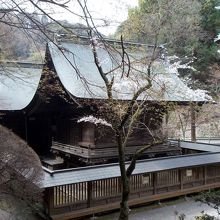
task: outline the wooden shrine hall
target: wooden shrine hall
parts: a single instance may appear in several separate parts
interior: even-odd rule
[[[7,62],[3,63],[5,73],[0,76],[4,82],[1,86],[0,101],[0,113],[1,111],[0,123],[12,130],[26,141],[39,155],[43,157],[52,153],[57,156],[62,158],[64,162],[64,167],[75,167],[79,165],[85,165],[100,164],[110,162],[117,162],[117,153],[116,144],[110,131],[88,122],[77,123],[81,117],[90,115],[96,111],[97,107],[96,102],[105,102],[106,96],[104,85],[93,59],[93,55],[88,38],[77,39],[73,38],[69,39],[57,39],[59,47],[52,43],[48,43],[44,65],[27,63],[17,63]],[[153,136],[159,138],[163,135],[161,127],[163,119],[161,115],[166,111],[166,103],[176,103],[180,105],[186,105],[192,102],[201,104],[207,101],[206,97],[201,97],[190,89],[175,73],[167,69],[165,61],[159,56],[154,66],[152,86],[144,95],[146,102],[147,109],[144,113],[143,120],[148,128],[136,131],[134,130],[128,141],[126,148],[127,160],[138,149],[151,141]],[[125,45],[128,49],[129,54],[131,58],[131,74],[137,75],[137,67],[141,69],[141,73],[146,73],[146,65],[140,64],[140,60],[144,59],[146,55],[152,53],[153,47],[151,46],[128,42]],[[149,158],[181,154],[180,148],[176,147],[171,148],[166,143],[149,149],[144,152],[142,159]],[[101,47],[97,51],[100,57],[100,61],[106,71],[110,71],[117,65],[119,57],[114,51],[107,51]],[[114,98],[123,101],[131,99],[133,89],[127,86],[131,84],[122,84],[119,79],[115,82],[114,93]],[[55,161],[50,162],[46,159],[44,164],[49,163],[47,167],[56,166]],[[116,49],[121,46],[118,42],[110,41],[107,43],[116,45]],[[139,84],[143,83],[143,76],[138,75],[137,79]],[[14,74],[15,78],[7,77]],[[158,48],[158,53],[161,53],[161,48]],[[117,60],[112,60],[113,54]],[[85,79],[87,83],[85,86]]]
[[[111,132],[89,122],[78,123],[79,118],[88,116],[97,111],[97,101],[102,104],[106,99],[106,91],[102,80],[95,64],[90,42],[88,38],[72,39],[58,39],[57,44],[49,43],[47,47],[45,64],[15,63],[8,62],[2,64],[4,74],[0,74],[0,78],[5,83],[1,85],[0,102],[0,123],[12,130],[21,137],[42,157],[52,154],[60,158],[59,162],[42,159],[42,163],[48,168],[44,168],[44,178],[41,184],[45,191],[45,202],[49,216],[53,219],[72,219],[106,211],[118,209],[120,198],[121,188],[119,168],[117,162],[117,148]],[[131,188],[130,205],[144,204],[148,202],[218,187],[220,186],[220,151],[204,151],[205,146],[199,146],[194,143],[185,144],[181,142],[172,141],[150,148],[144,152],[134,171],[131,181]],[[204,104],[208,99],[200,96],[188,87],[172,70],[168,69],[165,60],[159,57],[154,66],[152,87],[144,93],[140,100],[145,100],[146,110],[143,115],[143,120],[149,129],[133,132],[129,139],[125,150],[127,162],[136,150],[144,146],[152,140],[152,136],[159,139],[163,134],[162,129],[163,115],[166,111],[166,104],[173,103],[180,105],[187,105],[191,103]],[[134,43],[126,43],[133,66],[130,74],[136,76],[137,83],[141,85],[143,81],[143,76],[136,73],[146,74],[146,66],[139,61],[152,51],[153,47]],[[103,46],[97,49],[100,58],[100,62],[106,72],[111,71],[118,63],[118,56],[115,51],[107,52]],[[125,102],[131,99],[133,94],[133,88],[116,77],[113,98]],[[56,167],[63,162],[64,170]],[[110,44],[119,45],[118,42],[109,41]],[[9,75],[9,73],[16,76],[13,80]],[[141,71],[137,72],[138,67]]]

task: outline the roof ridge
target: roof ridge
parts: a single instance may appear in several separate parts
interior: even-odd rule
[[[77,40],[82,40],[90,42],[90,38],[89,36],[81,35],[75,36],[77,35],[71,34],[60,34],[56,36],[58,42],[72,41]],[[140,46],[154,47],[156,46],[152,44],[140,43],[142,42],[129,41],[125,40],[124,42],[123,40],[123,44],[127,45]],[[116,43],[121,45],[121,41],[116,39],[105,37],[100,38],[98,39],[102,42],[106,42],[105,41],[112,44]],[[158,48],[164,49],[164,45],[162,44],[158,45],[155,47]],[[83,42],[78,42],[81,43]]]
[[[8,67],[17,67],[28,68],[33,67],[41,69],[43,67],[44,63],[37,63],[31,62],[15,61],[0,61],[0,65]]]

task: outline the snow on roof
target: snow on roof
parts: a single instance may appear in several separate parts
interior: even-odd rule
[[[40,79],[42,71],[42,64],[18,63],[2,63],[0,66],[0,110],[20,110],[26,107],[30,103],[34,96],[36,92]]]
[[[79,44],[68,41],[66,42],[60,42],[61,50],[53,43],[49,43],[49,50],[57,73],[63,85],[70,94],[75,97],[80,98],[107,99],[107,94],[106,89],[103,81],[94,62],[94,59],[91,46],[87,44]],[[211,100],[211,97],[207,96],[203,90],[198,90],[194,91],[187,86],[178,76],[176,70],[178,69],[161,59],[154,62],[151,71],[152,83],[152,87],[141,95],[139,99],[158,101],[206,101]],[[117,68],[116,70],[112,71],[120,62],[120,55],[116,53],[109,54],[103,47],[97,48],[97,53],[100,60],[100,64],[105,72],[112,72],[108,74],[109,79],[114,76],[113,93],[113,98],[121,100],[130,100],[135,92],[142,86],[147,84],[147,64],[143,63],[144,58],[146,62],[146,53],[142,50],[138,49],[130,53],[131,65],[130,73],[128,78],[124,77],[121,80],[122,68]]]
[[[86,98],[103,99],[107,98],[106,88],[95,64],[91,47],[87,44],[78,44],[70,42],[60,42],[63,50],[59,50],[55,44],[49,42],[49,50],[59,79],[70,95],[79,98]],[[40,80],[43,66],[40,64],[22,63],[0,63],[0,110],[21,110],[28,106],[35,94]],[[121,77],[122,71],[120,67],[112,71],[120,62],[120,53],[112,52],[112,56],[105,50],[101,47],[96,50],[100,59],[100,64],[105,72],[109,72],[108,77],[110,78],[114,76],[115,80],[113,87],[113,98],[123,100],[130,100],[135,92],[142,86],[147,84],[147,79],[146,75],[147,69],[147,64],[143,64],[143,60],[146,59],[147,50],[140,50],[142,46],[132,45],[135,50],[130,53],[131,67],[129,77]],[[200,90],[193,91],[180,79],[173,65],[169,65],[162,59],[155,62],[152,67],[152,87],[141,95],[139,99],[159,101],[207,101],[211,100],[204,91]]]

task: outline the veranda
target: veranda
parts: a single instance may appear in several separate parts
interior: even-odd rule
[[[149,202],[178,196],[220,187],[220,146],[207,144],[198,144],[190,142],[179,142],[180,146],[186,151],[192,148],[194,153],[190,154],[154,159],[142,160],[137,163],[136,168],[131,179],[131,191],[129,203],[131,206],[148,203]],[[45,200],[47,204],[49,214],[52,218],[61,220],[74,218],[91,215],[97,213],[118,209],[121,196],[121,184],[120,173],[118,164],[107,164],[88,167],[52,171],[44,168],[45,173],[45,177],[43,182],[45,190]],[[208,148],[213,152],[204,152]],[[196,151],[201,153],[194,154]]]

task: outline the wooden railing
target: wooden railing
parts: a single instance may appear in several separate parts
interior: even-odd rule
[[[81,156],[79,157],[89,158],[91,153],[89,148],[87,148],[79,146],[75,146],[61,143],[53,141],[52,143],[52,147],[50,147],[54,150],[56,150],[60,151],[74,155]]]
[[[205,166],[167,170],[154,173],[145,173],[132,176],[130,181],[131,183],[131,190],[129,204],[134,205],[171,197],[202,191],[202,190],[220,187],[220,165],[210,165]],[[86,182],[70,184],[66,185],[53,187],[45,190],[50,198],[49,206],[50,214],[54,219],[69,219],[68,215],[72,218],[95,213],[102,211],[111,210],[119,208],[119,203],[121,196],[121,181],[120,177],[105,179]]]
[[[118,154],[118,150],[116,146],[114,147],[109,147],[97,148],[93,146],[88,145],[87,147],[85,146],[79,146],[71,145],[53,141],[52,143],[52,147],[51,148],[56,151],[56,150],[59,151],[73,155],[79,156],[85,158],[93,159],[97,158],[101,158],[116,157]],[[168,148],[168,146],[164,145],[159,145],[153,147],[155,148],[150,148],[146,150],[143,154],[167,153],[167,151],[172,152],[180,151],[177,144],[175,143],[174,142],[172,148]],[[136,151],[137,150],[143,147],[144,146],[126,146],[125,151],[126,155],[133,155]]]

